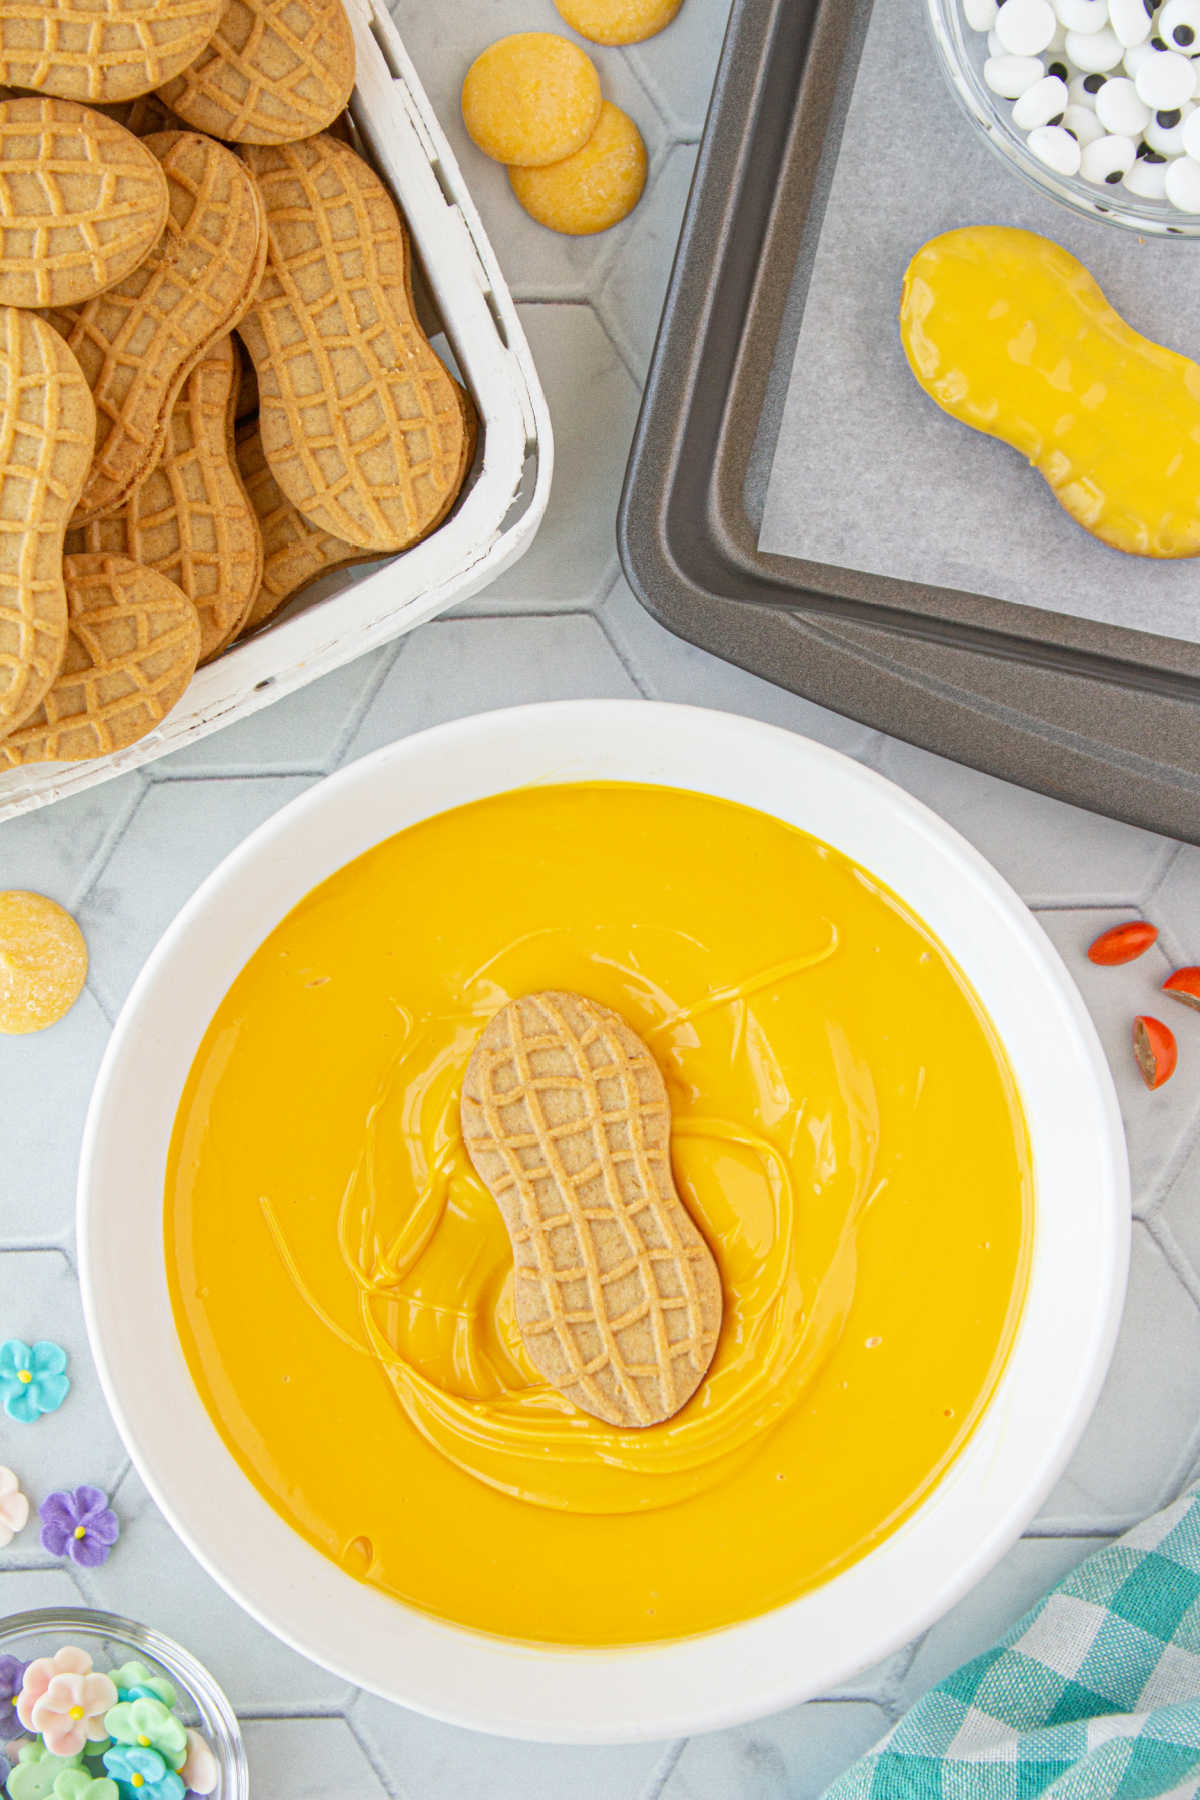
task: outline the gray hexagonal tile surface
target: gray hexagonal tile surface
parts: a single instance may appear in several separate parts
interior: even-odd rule
[[[257,1800],[568,1800],[810,1800],[932,1682],[991,1640],[1079,1558],[1200,1472],[1200,1018],[1162,1000],[1157,988],[1168,968],[1200,959],[1200,852],[1021,791],[864,729],[676,640],[640,608],[618,572],[613,524],[626,458],[725,22],[728,0],[688,0],[662,36],[623,50],[590,47],[605,93],[636,118],[652,156],[643,203],[621,227],[596,239],[556,238],[521,213],[502,171],[466,139],[457,104],[462,75],[478,50],[510,30],[569,31],[550,0],[462,0],[458,7],[394,0],[395,14],[469,178],[521,308],[554,415],[558,468],[546,523],[525,560],[460,610],[140,774],[0,827],[0,887],[36,887],[76,910],[91,946],[89,989],[65,1021],[38,1038],[0,1040],[0,1336],[55,1337],[69,1350],[73,1388],[60,1413],[23,1428],[0,1416],[0,1461],[16,1469],[35,1504],[51,1487],[91,1480],[112,1490],[123,1536],[103,1570],[80,1571],[42,1550],[34,1523],[0,1554],[0,1614],[82,1602],[132,1612],[174,1632],[211,1666],[241,1711]],[[1113,1068],[1130,1145],[1136,1217],[1129,1302],[1110,1377],[1074,1459],[1027,1536],[965,1600],[921,1639],[819,1699],[757,1724],[677,1743],[588,1750],[494,1742],[360,1695],[274,1640],[228,1599],[178,1542],[127,1462],[90,1363],[73,1261],[74,1172],[87,1099],[114,1015],[157,938],[219,858],[314,779],[395,738],[466,713],[543,698],[601,695],[670,700],[747,713],[870,762],[942,813],[983,850],[1034,907],[1081,989]],[[1178,1032],[1181,1070],[1168,1089],[1149,1095],[1135,1072],[1127,1041],[1133,1013],[1158,1010]],[[1163,937],[1146,959],[1123,970],[1094,970],[1085,947],[1102,927],[1135,911],[1156,919]]]

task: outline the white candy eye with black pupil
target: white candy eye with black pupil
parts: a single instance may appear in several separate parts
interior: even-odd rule
[[[984,82],[995,97],[994,108],[1020,134],[1030,155],[1058,176],[1110,190],[1119,186],[1154,210],[1200,214],[1200,0],[959,0],[967,25],[976,32]]]
[[[1193,57],[1200,52],[1200,0],[1167,0],[1156,20],[1156,35],[1160,36],[1170,49]]]

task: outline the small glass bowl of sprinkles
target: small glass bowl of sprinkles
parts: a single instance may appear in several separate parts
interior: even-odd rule
[[[172,1719],[201,1738],[210,1755],[202,1759],[206,1774],[202,1785],[212,1800],[249,1800],[249,1770],[238,1721],[224,1693],[204,1667],[186,1650],[158,1631],[128,1619],[100,1611],[67,1608],[34,1610],[8,1616],[0,1624],[0,1669],[14,1674],[13,1664],[26,1665],[71,1648],[86,1653],[96,1673],[111,1676],[136,1669],[149,1694],[173,1694]],[[28,1745],[32,1738],[17,1718],[12,1698],[0,1699],[0,1797],[8,1800],[9,1768],[18,1766],[13,1743]],[[106,1775],[101,1746],[90,1745],[82,1765],[95,1779]]]
[[[926,0],[940,65],[955,93],[995,151],[1037,187],[1082,214],[1150,235],[1200,236],[1200,0]]]

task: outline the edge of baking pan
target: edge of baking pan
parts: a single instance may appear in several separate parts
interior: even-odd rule
[[[382,0],[345,0],[355,37],[358,72],[350,109],[355,126],[403,211],[427,289],[480,418],[480,451],[462,495],[446,521],[415,547],[379,564],[328,575],[266,627],[197,672],[181,702],[156,730],[124,751],[80,764],[31,765],[0,775],[0,822],[123,774],[235,722],[426,621],[489,584],[528,549],[546,511],[553,468],[553,439],[549,410],[511,294],[447,140]]]
[[[819,0],[735,0],[629,464],[617,525],[622,565],[641,604],[676,634],[836,711],[1006,779],[1178,837],[1200,841],[1200,647],[1017,606],[759,554],[744,495],[772,363],[786,349],[795,271],[814,250],[821,203],[837,152],[837,122],[853,67],[846,53],[871,8],[822,6]]]

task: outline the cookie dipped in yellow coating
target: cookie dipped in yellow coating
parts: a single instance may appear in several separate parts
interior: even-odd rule
[[[1014,447],[1039,471],[1064,509],[1092,535],[1122,552],[1160,559],[1200,555],[1200,367],[1188,358],[1141,336],[1117,314],[1088,270],[1061,246],[1034,233],[1009,227],[979,226],[954,230],[931,240],[914,255],[904,277],[900,311],[901,339],[918,384],[951,416]]]

